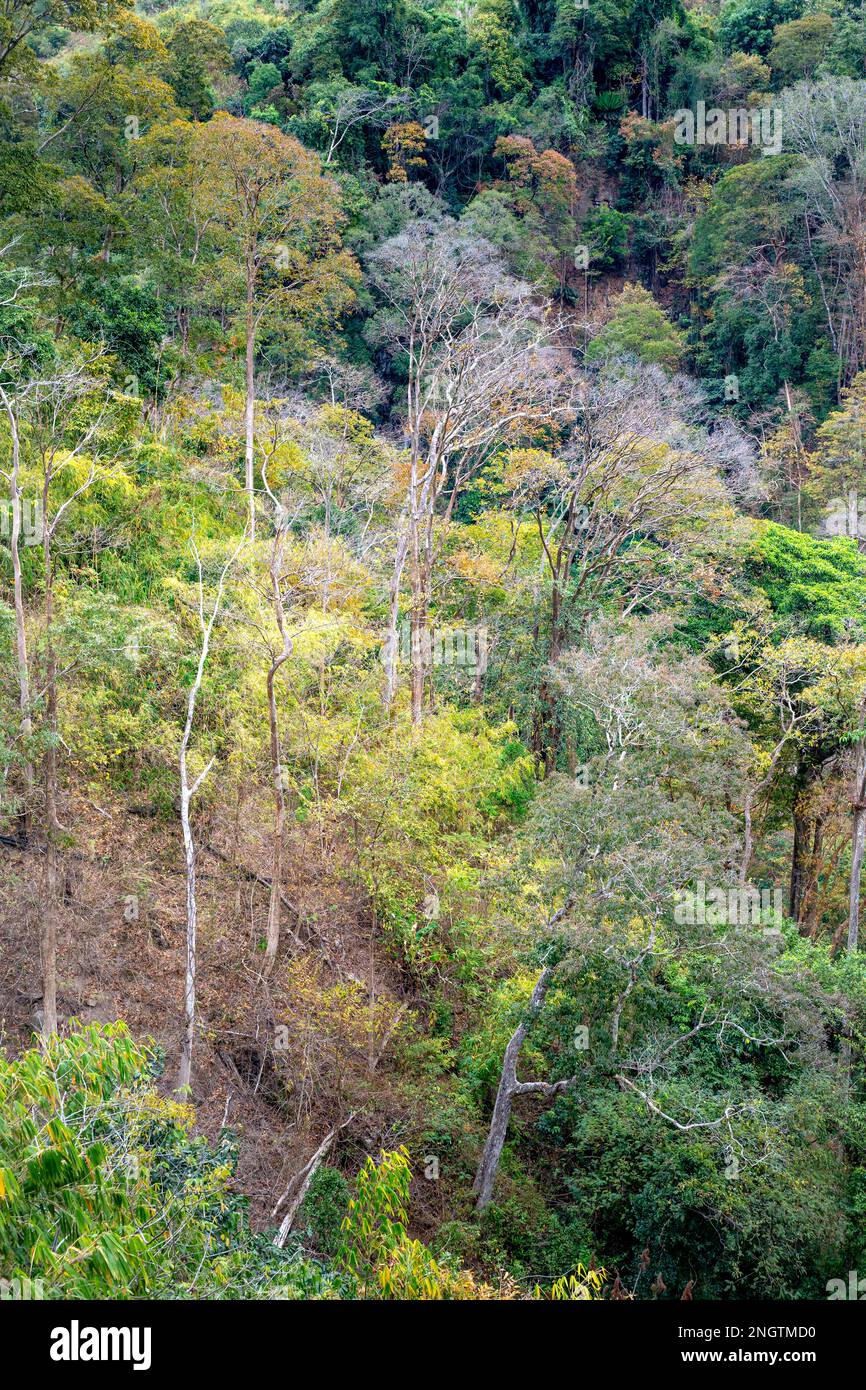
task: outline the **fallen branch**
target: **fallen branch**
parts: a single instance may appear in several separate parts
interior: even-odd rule
[[[303,1169],[293,1177],[287,1188],[278,1201],[271,1214],[272,1220],[293,1193],[296,1193],[274,1239],[274,1245],[282,1249],[305,1197],[313,1176],[332,1147],[339,1133],[349,1125],[357,1113],[353,1111],[343,1123],[330,1131]]]
[[[204,848],[208,852],[249,881],[254,881],[269,889],[272,887],[272,879],[236,862],[209,841]],[[281,892],[280,895],[282,903],[299,919],[299,911],[296,905]]]
[[[392,1019],[383,1037],[378,1050],[370,1066],[370,1071],[375,1071],[385,1052],[390,1041],[393,1036],[408,1005],[402,1004]]]

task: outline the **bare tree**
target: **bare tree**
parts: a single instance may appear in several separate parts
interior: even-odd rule
[[[19,725],[23,756],[24,799],[19,821],[19,837],[26,841],[31,813],[35,778],[31,752],[33,725],[31,702],[26,622],[20,549],[23,523],[22,511],[23,499],[20,486],[21,444],[18,418],[19,402],[14,391],[11,396],[0,384],[0,400],[10,431],[10,463],[8,469],[0,469],[0,476],[8,482],[10,493],[9,505],[11,514],[10,543],[13,574],[13,603],[15,616],[17,678],[19,690]],[[42,282],[28,270],[15,267],[2,293],[0,307],[7,308],[19,300],[27,290]],[[22,360],[21,346],[17,345],[15,350],[7,352],[2,368],[11,372],[13,378],[21,378]],[[11,243],[0,250],[0,258],[4,257],[11,249]]]
[[[517,1067],[522,1046],[529,1029],[541,1010],[552,980],[553,967],[548,965],[543,968],[535,984],[527,1009],[506,1046],[497,1094],[488,1134],[476,1174],[473,1191],[476,1195],[476,1209],[482,1211],[491,1201],[514,1099],[520,1094],[540,1094],[548,1099],[567,1090],[576,1080],[574,1076],[551,1083],[541,1082],[520,1082],[517,1077]],[[549,917],[546,930],[551,929],[567,915],[574,903],[570,896],[563,905]]]
[[[643,550],[634,543],[649,535],[665,537],[721,507],[725,495],[688,423],[700,400],[682,380],[672,380],[660,369],[614,363],[578,381],[570,434],[558,457],[537,450],[519,458],[507,476],[511,491],[511,507],[519,519],[530,518],[537,531],[550,584],[548,668],[543,668],[533,744],[547,771],[553,766],[560,737],[549,670],[559,659],[574,628],[579,631],[592,603],[614,574],[619,584],[627,584],[630,568],[639,571]],[[654,593],[664,587],[664,573],[654,577]],[[646,597],[639,587],[635,601]]]
[[[275,428],[273,444],[262,464],[261,475],[264,488],[274,507],[274,534],[270,550],[269,572],[274,614],[280,640],[280,646],[272,651],[266,680],[268,705],[271,772],[275,802],[273,847],[264,975],[270,974],[279,948],[281,924],[282,880],[286,814],[285,788],[275,684],[277,674],[292,654],[293,643],[288,631],[282,589],[284,547],[292,518],[290,512],[274,495],[267,477],[268,464],[276,450],[278,435]]]
[[[784,93],[782,106],[786,146],[804,158],[796,177],[806,197],[805,218],[808,244],[821,288],[835,350],[846,363],[851,375],[866,363],[866,81],[836,76],[817,82],[802,81]],[[813,234],[821,254],[814,255]]]
[[[4,390],[3,403],[12,438],[12,464],[8,476],[12,490],[13,532],[17,512],[18,528],[13,540],[13,577],[16,612],[16,641],[22,738],[32,733],[32,707],[37,699],[44,699],[42,770],[42,831],[45,847],[40,948],[43,989],[43,1030],[47,1036],[57,1029],[57,939],[59,914],[61,841],[65,831],[60,819],[58,686],[59,674],[55,640],[55,540],[68,513],[109,464],[103,452],[103,430],[111,407],[99,371],[101,353],[87,359],[53,362],[51,372],[23,379],[14,398]],[[21,512],[20,466],[22,422],[26,422],[27,447],[39,475],[38,522],[34,536],[41,545],[43,570],[42,653],[43,686],[37,692],[29,669],[19,552]],[[55,487],[64,476],[73,478],[83,463],[83,477],[58,506],[53,504]],[[35,783],[32,767],[27,775]]]
[[[376,128],[384,128],[393,115],[413,104],[414,94],[410,91],[400,91],[383,95],[366,88],[341,84],[327,110],[321,110],[329,130],[328,146],[324,161],[325,166],[330,165],[346,136],[360,123]]]
[[[286,557],[294,526],[302,519],[321,518],[303,544],[291,544],[291,571],[297,575],[299,563],[304,569],[304,586],[317,585],[322,613],[329,611],[338,548],[343,541],[335,535],[335,516],[351,511],[353,518],[353,547],[357,553],[374,544],[367,537],[373,516],[383,499],[391,480],[391,446],[375,438],[360,417],[347,409],[324,417],[298,402],[300,419],[287,413],[287,400],[274,396],[257,410],[255,441],[261,460],[262,488],[271,505],[274,530],[269,549],[267,605],[273,614],[277,638],[257,623],[268,656],[266,681],[269,729],[270,778],[274,796],[274,829],[264,975],[270,974],[279,948],[281,925],[282,884],[289,772],[283,753],[278,706],[278,675],[295,650],[287,613]],[[275,490],[281,452],[291,445],[293,452],[292,488]]]
[[[201,639],[195,677],[188,693],[186,718],[179,751],[180,806],[186,877],[186,958],[184,1000],[184,1027],[181,1044],[178,1089],[187,1090],[190,1085],[196,1018],[196,958],[197,936],[196,851],[190,818],[190,805],[216,760],[211,759],[197,776],[190,782],[188,766],[188,755],[197,702],[208,657],[213,629],[221,607],[227,576],[245,543],[244,537],[225,562],[220,572],[216,592],[209,616],[205,618],[205,599],[201,558],[193,536],[189,542],[197,564],[198,592],[197,613]]]
[[[407,560],[411,579],[411,686],[413,723],[419,723],[431,667],[429,617],[434,566],[438,552],[436,521],[448,524],[461,491],[497,443],[524,436],[567,415],[571,395],[566,353],[555,346],[561,326],[533,297],[530,288],[506,275],[497,252],[485,241],[471,237],[449,220],[420,219],[377,249],[370,258],[369,277],[387,305],[375,321],[373,333],[399,360],[406,373],[404,432],[409,456],[408,476],[389,592],[389,618],[385,652],[385,706],[391,705],[396,687],[397,634],[400,586]]]
[[[9,470],[0,470],[9,485],[11,517],[10,542],[13,573],[13,588],[16,636],[16,654],[19,697],[20,734],[24,760],[23,776],[24,784],[24,805],[19,821],[26,841],[34,787],[34,772],[30,751],[33,727],[31,706],[25,608],[24,604],[20,548],[22,528],[22,499],[20,487],[20,437],[15,409],[5,389],[0,385],[0,399],[9,424],[11,439],[11,461]]]
[[[551,581],[550,660],[557,660],[566,638],[565,605],[581,602],[585,609],[613,571],[626,569],[631,562],[627,544],[644,533],[664,534],[678,524],[712,510],[714,490],[718,504],[723,490],[713,479],[693,437],[689,437],[686,423],[699,402],[683,381],[671,381],[661,369],[615,364],[578,382],[574,421],[568,440],[554,466],[517,472],[511,504],[518,513],[529,512],[535,521]]]

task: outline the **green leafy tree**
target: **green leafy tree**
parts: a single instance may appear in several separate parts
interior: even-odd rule
[[[611,317],[591,342],[587,351],[588,361],[600,360],[611,355],[628,355],[648,364],[664,366],[672,370],[678,366],[685,350],[685,338],[670,322],[649,291],[636,284],[627,284],[621,293],[613,299]]]
[[[231,57],[223,30],[203,19],[189,19],[176,24],[167,42],[167,48],[173,59],[170,79],[180,106],[187,110],[197,121],[206,119],[213,113],[214,105],[213,81],[228,71],[231,65]]]
[[[165,372],[160,351],[166,328],[164,313],[153,291],[131,280],[111,277],[96,283],[88,300],[80,299],[70,314],[70,327],[80,337],[92,343],[102,343],[118,358],[122,373],[121,384],[125,385],[129,394],[156,396],[165,385]]]
[[[766,59],[779,85],[788,85],[801,78],[812,78],[821,64],[832,42],[834,26],[832,17],[828,13],[817,12],[778,26],[774,31],[773,44]]]

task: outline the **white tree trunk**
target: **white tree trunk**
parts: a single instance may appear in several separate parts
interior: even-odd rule
[[[847,948],[849,953],[857,952],[859,941],[859,908],[864,849],[866,838],[866,745],[862,740],[857,746],[857,754],[855,768],[855,781],[852,834],[852,852],[849,895],[849,914]]]
[[[245,434],[245,484],[248,507],[248,532],[250,540],[255,540],[256,519],[255,514],[254,465],[254,423],[255,389],[254,359],[255,355],[254,280],[254,273],[248,266],[247,278],[245,376],[245,403],[244,412]]]
[[[196,960],[197,938],[196,853],[189,812],[192,800],[213,766],[213,758],[190,785],[187,758],[197,701],[209,652],[212,631],[220,608],[227,574],[244,543],[240,542],[221,570],[217,593],[209,619],[205,623],[202,569],[198,551],[193,540],[192,546],[198,565],[199,606],[198,610],[201,639],[196,675],[188,696],[186,720],[179,753],[180,797],[186,880],[186,961],[184,999],[184,1024],[181,1044],[178,1089],[185,1090],[190,1088],[196,1017]]]
[[[0,398],[8,418],[12,440],[12,466],[9,474],[11,510],[11,534],[10,539],[13,575],[13,588],[16,636],[16,655],[19,702],[20,732],[25,752],[23,774],[25,793],[22,823],[27,834],[34,782],[34,773],[29,751],[32,734],[29,669],[20,549],[22,523],[20,483],[20,441],[16,417],[5,391],[0,385]]]
[[[196,1014],[196,954],[197,932],[196,867],[196,851],[189,818],[190,793],[186,775],[185,750],[181,767],[181,812],[186,878],[186,912],[187,916],[185,986],[184,991],[184,1026],[182,1038],[178,1087],[185,1090],[190,1086]]]
[[[276,620],[282,641],[281,651],[274,657],[268,672],[267,682],[271,763],[275,802],[272,868],[264,973],[269,975],[273,967],[279,947],[281,928],[281,891],[286,815],[285,792],[275,687],[275,679],[278,671],[291,654],[293,645],[286,629],[285,614],[280,585],[281,561],[284,533],[281,529],[275,536],[271,561],[271,580]]]
[[[411,531],[408,525],[398,538],[391,580],[389,586],[389,604],[388,623],[383,650],[383,662],[385,670],[385,690],[383,699],[386,711],[390,712],[395,697],[397,686],[397,668],[399,652],[399,604],[401,583],[409,548]]]

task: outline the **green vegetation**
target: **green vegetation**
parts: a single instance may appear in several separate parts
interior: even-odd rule
[[[866,1262],[866,972],[860,926],[866,818],[866,154],[866,30],[854,0],[726,0],[721,4],[477,0],[183,0],[14,0],[0,19],[0,939],[4,963],[0,1065],[0,1280],[37,1281],[47,1299],[813,1300]]]

